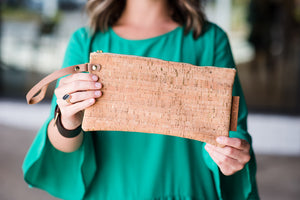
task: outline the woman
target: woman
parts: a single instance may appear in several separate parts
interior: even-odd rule
[[[23,168],[25,180],[31,185],[45,190],[55,196],[65,199],[258,199],[255,177],[256,166],[251,144],[251,138],[247,132],[246,120],[247,116],[247,109],[238,78],[236,78],[233,94],[241,97],[237,132],[230,132],[230,137],[220,137],[216,141],[226,146],[221,148],[196,141],[175,137],[144,133],[112,132],[81,132],[80,127],[82,120],[82,110],[94,104],[96,98],[101,98],[101,84],[97,83],[98,77],[93,75],[82,73],[62,78],[55,90],[55,95],[53,99],[51,115],[39,132],[24,162]],[[226,34],[217,26],[206,21],[200,8],[201,2],[197,0],[92,0],[87,2],[87,8],[90,18],[90,29],[83,28],[76,31],[71,37],[64,60],[63,67],[88,62],[89,53],[99,50],[106,52],[152,57],[172,61],[179,61],[201,66],[233,67],[234,63]],[[57,104],[60,109],[59,122],[63,130],[58,130],[54,117],[54,109]],[[63,136],[62,131],[72,134],[71,138]]]

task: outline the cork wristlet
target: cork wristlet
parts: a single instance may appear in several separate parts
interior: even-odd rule
[[[45,78],[26,94],[28,103],[37,103],[42,99],[46,89],[45,88],[50,82],[66,74],[77,73],[84,71],[88,71],[99,76],[99,81],[103,86],[102,90],[103,94],[101,98],[97,99],[96,103],[85,110],[82,126],[84,131],[108,131],[108,130],[152,133],[176,136],[207,142],[216,145],[215,139],[219,136],[228,136],[230,130],[236,131],[238,110],[238,97],[232,97],[232,89],[236,72],[235,69],[213,67],[200,67],[184,63],[172,62],[151,58],[105,53],[90,53],[90,63],[65,68],[64,74],[57,71]],[[40,89],[41,91],[37,96],[33,97]]]

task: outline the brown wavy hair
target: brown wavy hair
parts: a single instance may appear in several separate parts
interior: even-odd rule
[[[115,24],[121,15],[125,7],[126,0],[88,0],[86,6],[86,10],[90,18],[89,25],[93,33],[98,30],[103,32],[107,30],[111,26]],[[199,37],[202,31],[202,28],[205,22],[206,18],[202,8],[202,0],[167,0],[169,5],[172,10],[172,19],[181,25],[185,27],[185,34],[192,30],[194,38]]]

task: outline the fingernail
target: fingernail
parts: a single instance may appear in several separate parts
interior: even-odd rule
[[[94,103],[95,99],[90,99],[89,101],[90,103]]]
[[[101,94],[101,92],[99,91],[95,91],[95,96],[100,96]]]
[[[93,75],[92,78],[95,82],[96,81],[98,80],[98,77],[95,75]]]
[[[95,87],[97,88],[101,88],[101,83],[95,83]]]

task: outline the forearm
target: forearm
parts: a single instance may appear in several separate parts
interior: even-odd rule
[[[61,135],[58,130],[56,125],[54,125],[54,120],[51,120],[48,126],[47,133],[50,143],[57,149],[63,152],[67,152],[68,153],[76,151],[82,144],[83,140],[83,132],[82,132],[78,135],[76,137],[68,138]]]

